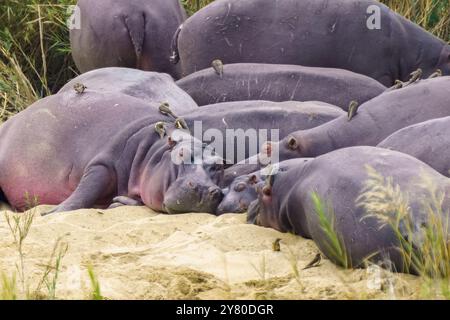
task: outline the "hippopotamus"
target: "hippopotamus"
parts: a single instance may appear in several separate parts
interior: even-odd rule
[[[56,212],[95,207],[106,207],[115,202],[127,204],[143,204],[157,211],[172,213],[189,212],[214,212],[222,197],[221,189],[214,184],[207,169],[220,164],[217,159],[203,160],[206,164],[189,161],[174,161],[184,155],[199,153],[203,145],[200,141],[192,142],[180,135],[176,138],[172,135],[178,131],[169,116],[163,115],[144,101],[124,94],[91,92],[82,93],[63,92],[40,100],[7,121],[0,128],[0,188],[13,208],[21,211],[27,209],[27,195],[38,198],[39,204],[59,205],[51,212]],[[183,149],[194,150],[188,153]]]
[[[323,253],[332,261],[345,267],[362,267],[367,259],[376,262],[389,262],[384,265],[397,271],[414,272],[413,268],[405,263],[399,250],[401,244],[389,221],[395,220],[399,214],[399,231],[403,239],[412,242],[414,248],[420,248],[423,232],[429,221],[429,207],[433,191],[428,187],[431,182],[436,193],[443,196],[441,206],[435,212],[445,221],[449,220],[450,198],[450,180],[415,158],[399,152],[373,147],[350,147],[331,152],[271,176],[263,187],[258,189],[258,199],[251,204],[248,213],[248,221],[264,227],[269,227],[284,232],[294,233],[303,237],[313,239]],[[331,241],[333,234],[325,233],[326,225],[325,219],[340,242],[341,255],[338,251]],[[450,230],[449,225],[444,223],[446,235]],[[400,207],[408,209],[401,211]],[[433,214],[433,219],[438,218]]]
[[[307,67],[292,65],[237,63],[223,66],[222,76],[218,75],[213,68],[202,70],[187,76],[177,81],[177,85],[185,91],[201,106],[221,102],[248,100],[285,101],[321,101],[338,106],[347,111],[351,101],[356,101],[361,104],[383,93],[387,88],[374,79],[342,69]]]
[[[408,154],[424,162],[443,175],[450,177],[450,117],[435,119],[416,124],[402,129],[394,133],[380,143],[378,147],[394,150]]]
[[[249,174],[240,176],[234,179],[229,186],[223,190],[224,197],[218,207],[216,214],[220,215],[227,213],[245,213],[252,202],[257,199],[257,186],[265,181],[269,172],[269,171],[259,170]],[[301,163],[311,160],[310,158],[299,158],[285,161],[275,164],[270,168],[270,174],[273,174],[274,170],[276,170],[276,172],[285,171]]]
[[[353,146],[376,146],[391,134],[403,128],[432,119],[450,116],[450,77],[440,77],[418,81],[404,88],[384,93],[360,106],[352,119],[345,115],[315,128],[293,132],[278,142],[267,142],[256,159],[248,159],[241,163],[244,168],[240,171],[240,175],[258,170],[253,164],[248,171],[244,171],[246,163],[261,163],[265,165],[294,158],[315,157],[342,148]]]
[[[80,85],[84,86],[85,90],[91,90],[105,92],[123,93],[150,103],[154,104],[169,103],[171,110],[175,113],[181,113],[197,109],[199,107],[190,96],[176,85],[173,79],[170,75],[162,73],[138,70],[136,69],[116,67],[107,67],[93,70],[80,75],[74,78],[61,88],[59,92],[73,92],[75,86]]]
[[[391,10],[386,6],[375,0],[285,0],[281,1],[265,0],[216,0],[187,19],[175,34],[174,41],[174,62],[179,60],[184,76],[209,67],[212,61],[219,59],[225,64],[238,63],[260,63],[283,64],[345,69],[374,78],[386,86],[392,86],[396,80],[406,81],[410,73],[421,67],[426,77],[440,68],[446,76],[450,74],[450,46],[440,39]]]
[[[234,164],[258,153],[261,145],[272,138],[272,130],[276,130],[279,138],[285,137],[291,132],[300,128],[307,129],[316,127],[345,115],[344,111],[335,106],[321,102],[297,102],[293,101],[283,102],[253,101],[234,102],[220,103],[202,107],[194,111],[190,111],[182,116],[194,137],[208,144],[214,149],[217,154],[226,160],[226,166]],[[256,138],[254,142],[251,138]]]
[[[178,78],[178,67],[170,63],[172,35],[187,17],[186,12],[178,0],[79,0],[73,16],[73,22],[70,29],[70,40],[73,58],[78,69],[83,73],[97,68],[108,67],[126,67],[168,73]]]

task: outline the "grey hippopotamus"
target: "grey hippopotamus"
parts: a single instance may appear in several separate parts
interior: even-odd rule
[[[186,13],[178,0],[79,0],[73,18],[73,24],[70,29],[70,39],[73,58],[80,71],[85,72],[93,69],[105,67],[127,67],[168,73],[175,77],[178,76],[178,68],[170,62],[172,35],[186,18]]]
[[[223,73],[221,77],[211,68],[199,71],[177,81],[177,85],[185,91],[201,106],[221,102],[249,100],[286,101],[322,101],[338,106],[347,111],[351,101],[357,101],[361,104],[383,93],[387,88],[374,79],[342,69],[308,67],[289,65],[238,63],[223,66]]]
[[[445,176],[450,177],[450,116],[444,118],[434,119],[404,128],[396,132],[381,142],[377,147],[385,148],[402,152],[411,155],[427,164]]]
[[[264,172],[264,170],[259,170],[252,173],[235,178],[229,186],[223,190],[224,197],[217,209],[217,214],[234,213],[245,213],[252,202],[257,199],[257,186],[264,182],[269,172],[270,171]],[[271,175],[274,169],[278,172],[282,172],[296,166],[301,163],[311,160],[310,158],[301,158],[297,159],[293,159],[281,162],[274,165],[270,170]]]
[[[196,138],[208,144],[211,148],[215,148],[216,153],[225,159],[228,165],[234,164],[258,153],[261,145],[271,138],[272,130],[276,130],[280,139],[287,136],[293,130],[314,128],[346,114],[340,108],[321,102],[295,102],[242,101],[222,103],[202,107],[184,114],[183,118],[191,132]]]
[[[198,106],[193,99],[176,85],[173,79],[170,75],[162,73],[145,71],[130,68],[112,67],[93,70],[85,73],[69,81],[59,92],[73,92],[75,86],[80,85],[84,86],[86,91],[92,90],[96,91],[105,92],[122,93],[155,104],[168,103],[173,112],[180,113],[197,109]]]
[[[184,161],[172,161],[192,143],[173,138],[171,132],[175,131],[170,117],[161,114],[144,101],[123,94],[88,92],[81,94],[66,92],[42,99],[13,117],[0,127],[0,187],[11,206],[21,211],[27,208],[26,195],[37,197],[40,204],[57,204],[55,212],[110,205],[115,197],[118,203],[133,204],[142,203],[155,210],[172,213],[187,212],[214,212],[222,197],[221,190],[211,180],[206,168],[217,163],[215,158],[210,160],[214,163],[198,164]],[[201,142],[195,142],[193,151],[198,152],[204,146]],[[166,130],[160,121],[167,121]]]
[[[177,32],[174,50],[174,61],[180,60],[184,76],[209,67],[214,59],[220,59],[224,64],[239,63],[262,63],[285,64],[345,69],[374,78],[386,86],[391,86],[398,79],[406,82],[410,73],[421,67],[426,76],[441,68],[445,75],[450,74],[450,46],[417,25],[392,11],[386,6],[374,0],[285,0],[281,1],[265,0],[218,0],[205,7],[189,18]]]
[[[321,126],[307,130],[302,130],[292,133],[277,143],[268,142],[259,155],[258,161],[267,164],[273,159],[273,163],[293,158],[314,157],[342,148],[353,146],[375,146],[395,132],[403,128],[432,119],[450,116],[450,77],[441,77],[432,79],[422,80],[404,88],[384,93],[360,106],[356,114],[351,120],[346,116],[342,116]],[[253,166],[248,173],[256,170]]]
[[[445,195],[436,213],[441,215],[442,221],[448,221],[450,205],[450,180],[415,158],[399,152],[373,147],[350,147],[332,152],[272,176],[258,192],[258,199],[251,204],[248,214],[249,222],[313,239],[323,253],[334,262],[347,267],[356,267],[363,266],[367,259],[376,262],[391,262],[384,265],[397,271],[414,272],[414,266],[405,265],[399,250],[400,242],[390,224],[385,224],[389,219],[396,220],[398,211],[400,217],[399,230],[403,238],[411,242],[416,248],[420,248],[423,232],[429,221],[428,210],[432,196],[430,192],[429,183],[433,184],[436,193]],[[319,209],[313,200],[313,192],[321,202],[323,213],[341,243],[340,249],[346,254],[338,254],[337,248],[333,246],[330,236],[325,233],[326,224],[319,219]],[[447,234],[450,230],[448,224],[443,231]],[[401,211],[400,206],[407,209]]]

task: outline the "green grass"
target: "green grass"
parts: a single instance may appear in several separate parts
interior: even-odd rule
[[[325,240],[323,244],[325,246],[330,258],[340,266],[347,268],[351,268],[351,262],[347,254],[345,244],[340,234],[336,231],[335,226],[335,215],[333,209],[332,204],[325,204],[324,202],[316,192],[313,192],[311,197],[314,205],[316,215],[318,219],[319,224],[325,237],[324,238]]]

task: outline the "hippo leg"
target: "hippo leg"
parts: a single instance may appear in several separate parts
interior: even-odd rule
[[[110,209],[116,208],[122,206],[142,206],[144,205],[142,201],[133,199],[125,196],[118,196],[113,199],[113,203],[107,208]]]
[[[109,189],[112,179],[110,170],[106,167],[101,165],[93,166],[88,169],[83,176],[74,192],[63,202],[54,209],[41,215],[45,215],[51,213],[61,212],[93,207],[99,198],[100,199],[105,193],[105,191]]]

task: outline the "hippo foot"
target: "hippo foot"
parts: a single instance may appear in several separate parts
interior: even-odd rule
[[[80,208],[72,208],[68,206],[66,206],[62,204],[60,204],[53,209],[49,211],[41,213],[41,216],[45,216],[50,214],[62,212],[71,211],[79,209]]]
[[[142,201],[141,200],[137,200],[124,196],[119,196],[114,198],[113,197],[112,204],[107,208],[110,209],[111,209],[123,206],[140,206],[144,205]]]

